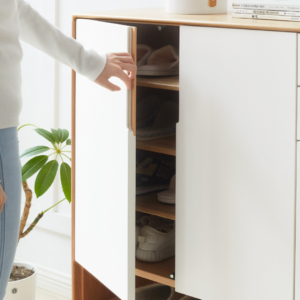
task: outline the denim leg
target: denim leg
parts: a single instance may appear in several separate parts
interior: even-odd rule
[[[6,202],[0,215],[0,300],[1,300],[5,297],[7,283],[9,278],[15,255],[18,242],[19,225],[20,221],[21,191],[21,168],[19,154],[19,148],[17,132],[17,127],[12,127],[10,128],[0,129],[0,175],[1,185],[6,195]]]

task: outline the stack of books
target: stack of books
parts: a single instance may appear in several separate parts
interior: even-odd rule
[[[261,19],[273,20],[290,21],[296,21],[300,22],[300,0],[296,1],[292,0],[270,0],[252,1],[233,1],[233,12],[232,16],[236,18]]]

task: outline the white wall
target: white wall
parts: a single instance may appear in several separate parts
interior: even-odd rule
[[[54,61],[42,53],[28,45],[24,44],[24,58],[22,63],[23,83],[23,110],[21,116],[21,124],[32,123],[47,129],[60,127],[70,130],[71,124],[71,73],[70,69]],[[39,286],[52,290],[70,298],[71,267],[70,206],[66,201],[53,212],[47,213],[41,221],[38,227],[30,235],[20,242],[17,253],[17,258],[33,262],[40,268]],[[64,33],[71,35],[71,17],[73,13],[81,12],[120,9],[127,9],[145,7],[158,7],[164,5],[164,0],[113,0],[109,1],[101,0],[28,0],[34,8],[38,9],[49,21],[57,25]],[[34,199],[30,222],[41,210],[51,206],[52,202],[62,199],[59,182],[57,182],[54,188],[38,200]],[[44,142],[43,139],[38,137],[30,128],[20,131],[20,151]],[[29,184],[33,190],[34,179],[30,179]],[[229,0],[229,8],[232,0]]]

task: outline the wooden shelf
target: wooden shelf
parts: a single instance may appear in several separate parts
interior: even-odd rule
[[[136,143],[136,148],[138,149],[145,150],[153,152],[176,156],[176,140],[175,136],[174,136],[166,138],[150,141],[142,141],[144,142],[138,141]]]
[[[169,279],[169,275],[175,272],[175,257],[171,258],[158,263],[151,263],[143,262],[136,260],[136,276],[138,276],[144,278],[163,284],[173,287],[175,287],[175,280]]]
[[[152,88],[170,90],[175,91],[179,91],[179,76],[171,76],[169,77],[137,77],[137,86],[148,87]]]
[[[175,205],[167,204],[162,203],[157,200],[157,193],[150,193],[152,194],[148,194],[137,196],[136,199],[136,210],[140,212],[146,213],[157,216],[173,220],[175,220]]]

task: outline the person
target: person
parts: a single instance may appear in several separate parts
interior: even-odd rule
[[[114,76],[125,82],[127,88],[131,89],[131,81],[136,75],[136,68],[132,56],[128,53],[114,53],[102,54],[90,49],[86,49],[78,42],[72,38],[65,35],[58,29],[46,20],[27,3],[23,0],[0,0],[0,131],[0,300],[4,298],[8,281],[14,258],[18,241],[21,193],[21,170],[18,145],[17,130],[21,108],[21,81],[20,62],[22,58],[22,51],[19,39],[28,43],[85,76],[99,85],[112,91],[119,91],[120,87],[111,83],[109,79]]]

